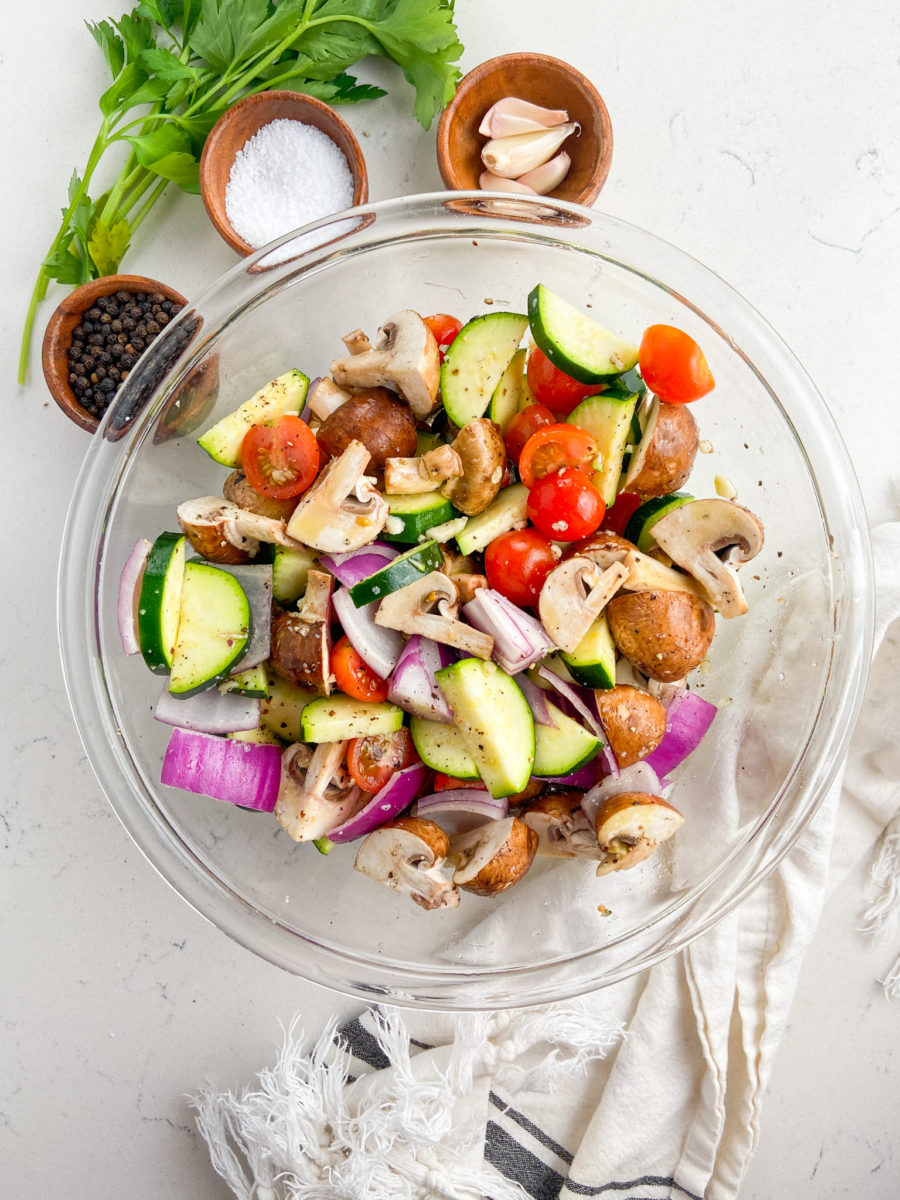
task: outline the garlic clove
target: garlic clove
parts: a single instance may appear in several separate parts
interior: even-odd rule
[[[509,179],[517,179],[522,175],[548,161],[568,137],[579,128],[576,123],[570,122],[550,129],[491,140],[482,148],[482,160],[486,168],[494,174]]]
[[[483,171],[479,179],[479,187],[483,190],[536,195],[535,189],[515,179],[505,178],[495,175],[488,171]]]
[[[567,174],[571,166],[571,158],[564,150],[556,156],[518,178],[517,182],[528,187],[540,195],[545,195],[558,187]]]
[[[535,132],[564,124],[568,121],[568,113],[564,110],[551,110],[514,97],[505,97],[498,101],[485,113],[478,131],[482,135],[489,138],[500,138],[528,132]]]

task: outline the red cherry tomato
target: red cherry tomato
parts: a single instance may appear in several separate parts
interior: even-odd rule
[[[363,791],[375,793],[388,782],[394,772],[406,768],[419,760],[408,729],[404,727],[394,733],[386,735],[369,735],[349,740],[347,751],[347,768],[355,782]]]
[[[375,673],[365,662],[353,646],[348,637],[342,636],[334,646],[332,652],[332,668],[338,689],[345,694],[355,699],[366,701],[383,701],[387,699],[389,687],[387,681]]]
[[[484,552],[485,573],[490,587],[498,591],[514,603],[521,606],[535,605],[547,575],[557,563],[558,558],[549,539],[536,529],[527,528],[502,534],[489,543]]]
[[[613,505],[607,510],[603,522],[603,530],[622,535],[631,517],[641,503],[641,497],[633,493],[622,492],[617,497]]]
[[[241,447],[241,465],[249,483],[260,494],[276,499],[288,499],[299,495],[311,485],[319,471],[320,453],[316,438],[307,424],[296,415],[282,415],[271,425],[253,425],[245,434]]]
[[[521,482],[531,488],[537,480],[564,467],[576,467],[587,470],[598,454],[598,447],[593,437],[584,430],[576,426],[563,423],[557,423],[539,428],[527,441],[520,455],[518,469]]]
[[[458,789],[469,789],[484,790],[485,786],[481,779],[461,779],[437,772],[434,777],[433,790],[437,792]]]
[[[438,345],[441,359],[443,361],[447,349],[461,329],[463,322],[448,314],[440,313],[424,318],[425,323],[431,331]]]
[[[652,325],[645,330],[640,344],[639,361],[642,377],[648,388],[666,403],[687,403],[699,399],[713,389],[715,382],[702,351],[694,339],[678,328],[666,325]]]
[[[602,392],[605,387],[601,384],[584,384],[575,380],[557,368],[536,345],[529,354],[526,371],[527,381],[532,394],[537,402],[545,405],[558,415],[568,415],[586,396]]]
[[[527,515],[539,531],[549,538],[558,541],[573,541],[587,536],[599,528],[605,512],[605,504],[598,490],[584,473],[577,469],[564,468],[554,474],[545,476],[536,482],[528,494]]]
[[[504,437],[508,456],[514,463],[518,464],[520,454],[526,442],[541,427],[553,424],[556,419],[550,409],[544,405],[535,403],[516,413],[508,423]]]

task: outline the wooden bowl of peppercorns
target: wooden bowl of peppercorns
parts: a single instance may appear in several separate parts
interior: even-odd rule
[[[42,346],[42,363],[45,380],[55,401],[71,420],[92,434],[126,378],[143,352],[186,303],[186,299],[169,286],[153,279],[132,275],[114,275],[91,281],[75,289],[57,308],[47,325]]]

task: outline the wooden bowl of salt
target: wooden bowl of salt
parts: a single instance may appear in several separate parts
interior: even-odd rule
[[[308,223],[368,200],[367,170],[361,149],[350,127],[332,108],[315,98],[290,91],[271,91],[249,96],[225,112],[208,135],[200,161],[200,189],[205,208],[217,232],[238,254],[249,255],[265,244]]]

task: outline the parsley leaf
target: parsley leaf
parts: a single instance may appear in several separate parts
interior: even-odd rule
[[[87,245],[87,251],[98,275],[102,276],[113,273],[130,245],[130,225],[124,217],[109,227],[100,219],[93,221]]]

